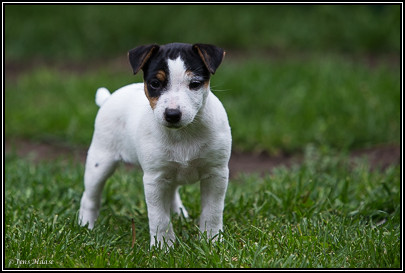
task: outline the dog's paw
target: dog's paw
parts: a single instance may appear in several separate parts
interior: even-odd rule
[[[79,215],[78,222],[80,226],[84,226],[89,225],[87,226],[90,230],[94,228],[94,225],[97,218],[97,213],[87,210],[81,208],[79,212]]]
[[[80,226],[84,226],[88,225],[89,230],[90,229],[94,229],[94,225],[99,213],[99,209],[97,207],[88,205],[90,202],[83,196],[82,201],[81,199],[81,204],[79,212],[78,221]]]
[[[175,238],[174,234],[169,235],[167,234],[164,236],[155,236],[151,237],[150,247],[151,249],[154,247],[160,249],[165,249],[167,250],[174,247],[175,239]]]
[[[178,207],[174,209],[173,208],[173,213],[177,215],[186,219],[190,218],[189,217],[189,215],[187,211],[183,205],[182,207]]]

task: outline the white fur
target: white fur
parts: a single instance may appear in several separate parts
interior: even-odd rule
[[[106,88],[102,87],[98,89],[96,93],[96,100],[95,98],[96,103],[100,108],[104,102],[112,95],[110,93]]]
[[[81,201],[79,219],[80,225],[87,225],[91,230],[99,214],[101,194],[105,181],[113,172],[118,162],[122,160],[140,166],[144,172],[143,179],[149,222],[151,245],[156,245],[164,241],[171,246],[175,238],[170,218],[170,211],[188,216],[178,193],[179,186],[200,181],[202,210],[200,217],[200,229],[213,238],[223,227],[222,221],[224,202],[228,181],[228,164],[231,148],[231,133],[226,113],[221,103],[208,88],[203,87],[199,90],[188,90],[190,79],[186,73],[182,59],[168,61],[170,74],[168,90],[161,95],[153,111],[144,93],[144,83],[137,83],[122,87],[109,96],[103,91],[99,100],[101,107],[96,117],[94,134],[88,154],[84,179],[85,189]],[[164,116],[164,109],[170,106],[182,110],[181,128],[168,128]]]

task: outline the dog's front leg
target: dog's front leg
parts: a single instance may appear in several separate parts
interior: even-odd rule
[[[201,200],[202,210],[200,218],[200,229],[202,232],[206,231],[208,238],[212,238],[218,234],[222,230],[223,226],[223,214],[224,204],[228,181],[229,172],[228,167],[221,168],[215,169],[213,173],[209,175],[205,178],[201,180],[200,184],[201,192]]]
[[[170,212],[171,204],[176,188],[169,184],[168,181],[158,179],[153,175],[144,173],[144,179],[145,198],[146,200],[148,213],[150,234],[151,238],[150,245],[163,247],[165,241],[168,246],[172,246],[175,239],[175,237],[170,219]]]

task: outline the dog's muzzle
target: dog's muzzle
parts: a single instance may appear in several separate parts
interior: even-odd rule
[[[165,119],[169,124],[174,125],[178,123],[181,119],[182,113],[179,108],[175,109],[166,108],[164,113],[164,117]]]

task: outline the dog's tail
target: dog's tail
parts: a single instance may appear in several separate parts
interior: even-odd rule
[[[98,106],[101,107],[105,102],[111,95],[111,93],[106,88],[102,87],[97,90],[96,95],[95,101]]]

